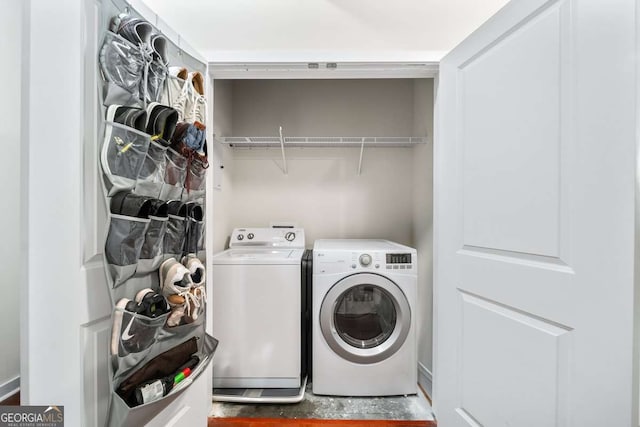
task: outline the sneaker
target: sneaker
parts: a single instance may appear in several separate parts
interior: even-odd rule
[[[200,316],[204,314],[205,303],[206,299],[206,295],[204,286],[193,286],[187,295],[186,302],[186,311],[183,316],[183,321],[188,324],[196,321]]]
[[[149,44],[152,55],[152,60],[153,60],[165,66],[168,66],[167,39],[161,33],[155,32],[150,36]]]
[[[156,318],[170,311],[165,297],[149,288],[147,288],[140,291],[136,294],[135,300],[138,305],[138,314],[142,314],[151,318]]]
[[[155,32],[150,36],[149,49],[151,53],[151,58],[147,72],[146,91],[146,95],[147,101],[152,102],[160,101],[168,72],[168,67],[167,40],[162,34]]]
[[[197,121],[204,125],[206,122],[206,103],[204,77],[199,71],[189,73],[189,76],[187,80],[189,94],[185,108],[185,116],[184,120],[188,122],[193,123]]]
[[[204,286],[206,281],[206,275],[204,266],[198,257],[194,254],[189,254],[184,256],[181,261],[184,266],[188,269],[190,273],[193,286],[197,287]]]
[[[112,19],[110,26],[111,31],[121,36],[135,45],[140,46],[143,50],[148,51],[150,39],[154,28],[147,22],[142,19],[134,17],[126,13],[122,13]]]
[[[195,254],[189,254],[182,258],[182,264],[189,270],[191,278],[192,284],[190,291],[191,297],[189,302],[191,306],[184,319],[186,323],[191,323],[196,320],[204,311],[206,303],[206,290],[205,286],[206,278],[205,267]]]
[[[171,327],[181,325],[183,317],[188,308],[187,302],[189,290],[191,289],[192,284],[189,270],[172,257],[164,261],[159,268],[160,282],[162,293],[167,299],[171,312],[167,320],[167,326]]]
[[[183,81],[184,83],[188,78],[188,74],[189,74],[187,69],[183,67],[179,67],[175,66],[174,67],[170,67],[169,70],[170,75],[171,75]]]
[[[163,100],[165,105],[169,105],[177,111],[179,116],[179,121],[183,121],[187,102],[189,86],[186,82],[188,78],[188,72],[186,68],[180,67],[169,67],[169,73],[167,87],[167,97]]]
[[[156,328],[148,324],[142,319],[136,316],[141,315],[153,318],[159,316],[168,312],[168,307],[162,296],[149,289],[145,289],[136,295],[136,300],[132,300],[125,298],[121,299],[116,305],[116,309],[113,314],[113,320],[111,342],[111,352],[113,355],[124,356],[131,353],[138,353],[148,348],[154,343]]]
[[[107,110],[106,121],[118,123],[135,129],[145,133],[147,120],[147,112],[143,109],[118,105],[110,105]]]
[[[165,105],[153,101],[147,108],[148,116],[146,127],[146,133],[152,135],[152,139],[160,139],[164,145],[168,145],[168,141],[170,141],[174,134],[178,120],[178,114],[176,110]]]

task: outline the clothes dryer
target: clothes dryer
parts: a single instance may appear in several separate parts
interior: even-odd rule
[[[385,240],[317,240],[314,245],[312,306],[312,365],[313,374],[312,389],[315,394],[343,396],[379,396],[413,394],[417,393],[416,307],[417,285],[416,249]]]

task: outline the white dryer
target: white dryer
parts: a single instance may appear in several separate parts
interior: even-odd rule
[[[314,245],[312,311],[312,389],[315,394],[343,396],[378,396],[412,394],[417,393],[416,313],[417,283],[416,250],[387,240],[344,240],[317,240]]]
[[[304,252],[305,242],[304,230],[299,228],[243,228],[232,231],[229,248],[211,258],[211,297],[213,334],[220,341],[213,363],[213,384],[215,388],[262,389],[301,388],[301,260]]]

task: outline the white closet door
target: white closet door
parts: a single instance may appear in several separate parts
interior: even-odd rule
[[[107,212],[101,187],[98,153],[102,138],[97,90],[98,49],[103,40],[97,29],[102,18],[100,14],[105,0],[88,0],[69,2],[34,1],[24,5],[23,38],[27,44],[22,73],[22,110],[22,176],[7,185],[21,185],[25,228],[22,232],[25,247],[21,248],[24,266],[24,282],[14,284],[21,288],[21,397],[23,405],[64,405],[66,426],[102,426],[105,422],[110,393],[108,370],[112,306],[104,272],[103,253]],[[151,421],[149,426],[200,426],[206,424],[211,405],[211,370],[210,366],[185,392]]]
[[[435,159],[436,216],[435,259],[435,409],[439,426],[576,426],[638,426],[633,419],[632,377],[634,294],[634,181],[636,170],[636,146],[635,1],[557,0],[532,0],[512,2],[442,60],[437,104],[438,114]]]

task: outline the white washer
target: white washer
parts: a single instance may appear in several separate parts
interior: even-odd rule
[[[387,240],[317,240],[314,246],[312,319],[313,393],[317,394],[343,396],[377,396],[413,394],[417,393],[417,353],[415,336],[417,284],[416,250]]]
[[[213,335],[220,341],[213,363],[213,386],[219,388],[245,388],[250,389],[273,388],[299,388],[301,384],[301,261],[305,245],[304,229],[242,228],[233,230],[230,241],[230,248],[212,257],[211,277],[213,324]]]

